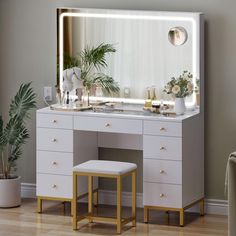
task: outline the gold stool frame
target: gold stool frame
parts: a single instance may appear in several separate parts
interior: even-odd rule
[[[78,221],[87,218],[89,222],[93,222],[93,220],[103,222],[108,222],[113,223],[117,225],[117,234],[121,234],[122,230],[122,226],[132,221],[132,226],[136,226],[136,169],[121,175],[106,174],[86,172],[73,171],[73,197],[72,204],[73,226],[73,230],[78,230]],[[117,218],[93,216],[93,177],[115,178],[117,183]],[[129,175],[133,176],[132,177],[132,216],[126,219],[122,218],[122,178]],[[87,214],[79,218],[78,217],[77,204],[78,196],[77,198],[78,186],[78,176],[88,176],[88,214]]]

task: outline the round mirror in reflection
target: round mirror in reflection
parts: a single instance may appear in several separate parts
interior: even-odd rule
[[[168,34],[168,38],[171,44],[175,45],[173,46],[178,46],[182,45],[187,41],[188,35],[186,30],[184,29],[186,28],[180,27],[175,27],[170,29]]]

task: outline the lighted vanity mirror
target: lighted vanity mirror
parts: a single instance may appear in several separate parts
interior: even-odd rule
[[[66,56],[75,57],[87,47],[95,47],[101,44],[111,44],[117,52],[107,55],[106,60],[107,66],[103,72],[110,76],[119,84],[120,90],[119,94],[114,95],[120,100],[141,102],[147,97],[147,87],[155,88],[157,100],[172,100],[171,96],[163,93],[164,87],[172,77],[177,77],[185,71],[189,71],[193,76],[194,88],[197,84],[196,81],[201,79],[200,66],[200,38],[201,14],[197,13],[140,11],[107,10],[94,9],[57,9],[58,21],[58,53],[59,75],[60,86],[62,86],[64,65]],[[195,93],[186,99],[187,104],[194,104],[196,100]]]

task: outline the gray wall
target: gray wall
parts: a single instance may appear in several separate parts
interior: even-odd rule
[[[33,81],[33,85],[38,95],[38,107],[43,107],[42,96],[42,87],[47,85],[54,86],[56,79],[56,72],[55,68],[56,60],[56,23],[55,8],[60,6],[69,7],[83,7],[129,9],[140,10],[195,11],[201,11],[205,13],[206,17],[206,48],[205,52],[206,56],[206,106],[205,133],[206,140],[205,161],[206,167],[205,172],[206,194],[207,198],[224,199],[224,179],[226,162],[229,153],[236,149],[236,111],[235,107],[236,95],[235,89],[236,85],[236,67],[235,63],[236,53],[236,13],[235,15],[236,3],[234,0],[198,0],[194,1],[184,0],[166,1],[168,0],[121,0],[117,1],[113,0],[79,0],[81,1],[70,0],[0,0],[0,7],[0,112],[7,118],[8,106],[11,98],[15,93],[22,82]],[[23,177],[23,182],[35,183],[35,114],[32,119],[28,123],[31,133],[31,139],[27,144],[24,150],[24,157],[20,162],[18,171]],[[106,158],[111,155],[111,150],[103,150],[99,153]],[[119,156],[120,152],[113,150],[112,155]]]

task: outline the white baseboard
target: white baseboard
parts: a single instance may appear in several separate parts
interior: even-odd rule
[[[36,198],[36,184],[26,183],[21,183],[21,196],[24,198]]]
[[[208,214],[227,215],[228,213],[228,203],[226,200],[210,199],[206,199],[205,210],[206,213]],[[99,190],[99,203],[101,204],[112,205],[116,205],[116,193],[115,191],[103,190]],[[34,184],[26,183],[22,183],[21,186],[21,194],[23,198],[36,198],[36,185]],[[123,192],[122,195],[122,205],[125,206],[131,206],[132,197],[130,192]],[[143,208],[143,194],[141,193],[137,193],[137,207]],[[190,207],[189,211],[194,212],[199,212],[199,209],[195,206],[191,208]]]

